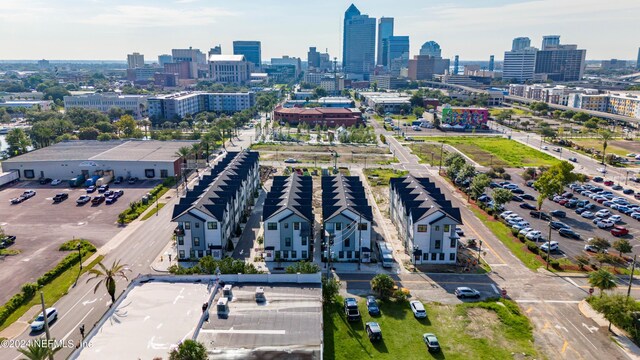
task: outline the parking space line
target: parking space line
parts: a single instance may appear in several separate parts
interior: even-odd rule
[[[491,286],[493,289],[493,290],[496,294],[500,294],[500,293],[497,288],[494,284],[491,284]]]

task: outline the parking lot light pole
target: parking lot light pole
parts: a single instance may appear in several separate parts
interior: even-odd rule
[[[627,300],[629,299],[630,295],[633,278],[634,273],[635,269],[637,255],[634,255],[631,272],[630,274],[629,283],[627,291],[627,297],[626,295]]]

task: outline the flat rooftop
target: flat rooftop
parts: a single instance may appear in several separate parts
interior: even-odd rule
[[[204,323],[197,339],[208,347],[211,359],[260,359],[264,358],[291,359],[321,359],[320,352],[323,337],[322,326],[322,298],[320,284],[256,284],[244,283],[232,288],[233,298],[228,304],[230,314],[225,318],[219,318],[216,313],[216,303],[222,295],[222,290],[217,294],[210,309],[209,321]],[[255,294],[257,286],[262,286],[267,301],[263,304],[256,303]]]
[[[169,141],[139,140],[98,141],[94,140],[80,140],[76,141],[65,141],[3,161],[8,164],[13,163],[49,161],[142,161],[172,162],[179,158],[176,154],[178,149],[185,146],[190,147],[195,141]]]
[[[116,309],[109,312],[106,320],[93,336],[88,337],[91,346],[83,349],[79,354],[78,359],[96,360],[127,359],[152,359],[156,357],[168,358],[169,351],[182,340],[190,338],[196,329],[202,312],[201,308],[203,303],[207,302],[210,296],[207,283],[179,282],[154,282],[136,285],[126,294],[126,298],[118,305]]]

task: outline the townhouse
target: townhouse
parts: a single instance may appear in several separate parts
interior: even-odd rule
[[[209,255],[216,259],[221,259],[232,238],[240,233],[240,222],[248,216],[250,206],[254,205],[254,199],[260,185],[259,172],[259,154],[255,152],[245,151],[241,152],[229,152],[213,166],[210,171],[200,176],[198,183],[184,194],[174,208],[172,221],[177,222],[177,227],[175,231],[179,260],[196,259]]]
[[[308,176],[302,176],[295,173],[290,176],[277,176],[273,178],[273,183],[269,192],[266,197],[263,209],[263,220],[265,255],[265,261],[289,261],[312,260],[313,256],[311,244],[313,240],[313,225],[314,221],[312,201],[312,178]]]
[[[335,261],[350,261],[371,262],[371,247],[372,223],[373,219],[372,210],[368,203],[363,185],[358,176],[349,176],[340,175],[336,176],[322,176],[322,189],[323,235],[325,241],[329,244],[331,256]]]
[[[462,224],[459,208],[454,208],[451,203],[442,193],[429,178],[417,178],[413,176],[398,178],[391,178],[390,183],[390,217],[396,227],[407,254],[411,254],[412,264],[456,264],[458,243],[459,237],[456,233],[456,227]]]

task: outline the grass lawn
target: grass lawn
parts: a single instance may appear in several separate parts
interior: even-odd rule
[[[515,240],[511,234],[511,230],[501,222],[493,219],[480,210],[473,207],[469,207],[472,211],[481,222],[494,233],[499,240],[508,247],[513,254],[520,260],[522,261],[525,266],[532,270],[535,270],[544,265],[536,256],[536,255],[526,250],[526,246],[518,240]]]
[[[613,140],[608,142],[606,153],[611,154],[612,153],[624,157],[629,153],[634,153],[637,151],[632,148],[626,149],[620,145],[625,143],[623,140],[619,141]],[[569,139],[578,145],[582,146],[586,148],[593,148],[596,150],[602,151],[602,141],[598,139]],[[630,140],[629,143],[633,143]]]
[[[481,165],[485,166],[496,165],[507,167],[538,167],[543,165],[548,166],[552,165],[558,162],[556,158],[520,143],[515,141],[500,137],[485,137],[468,136],[464,137],[423,137],[417,138],[430,142],[443,142],[455,147]]]
[[[503,303],[487,302],[467,303],[456,305],[445,305],[434,303],[424,304],[429,318],[419,320],[414,317],[407,302],[399,303],[391,301],[379,302],[382,315],[374,318],[368,315],[363,299],[358,303],[363,320],[355,322],[347,322],[341,303],[325,305],[323,313],[324,319],[324,360],[341,359],[431,359],[512,359],[513,353],[526,354],[526,358],[537,358],[537,353],[534,347],[531,326],[526,316],[522,315],[517,305],[508,301]],[[377,321],[382,329],[383,341],[371,343],[365,331],[365,322]],[[426,332],[434,333],[438,338],[442,349],[441,353],[429,354],[421,336]]]
[[[374,181],[370,181],[372,186],[388,186],[391,178],[403,177],[407,175],[409,171],[400,171],[392,169],[369,168],[364,170],[365,175],[372,180],[377,180],[375,184]]]
[[[167,204],[165,203],[159,203],[158,205],[153,207],[145,216],[140,219],[142,220],[146,220],[155,214]]]
[[[78,266],[73,266],[61,274],[50,283],[42,287],[40,290],[43,291],[44,297],[47,304],[51,305],[58,301],[62,296],[66,295],[69,289],[74,283],[78,276]],[[0,327],[1,331],[16,321],[32,307],[40,304],[40,296],[36,295],[28,303],[21,306],[11,315],[7,319]],[[82,273],[86,272],[92,268],[104,258],[101,254],[87,266],[83,267]]]
[[[441,146],[440,145],[424,143],[413,143],[409,145],[409,147],[415,155],[419,157],[421,163],[427,163],[432,165],[440,163]],[[442,151],[442,157],[445,158],[447,157],[448,153],[445,148]],[[433,164],[431,163],[433,158]]]
[[[514,116],[515,115],[521,116],[528,115],[532,115],[531,111],[526,111],[522,109],[516,108],[512,108]],[[490,115],[494,117],[506,110],[508,110],[509,109],[499,108],[493,108],[489,110]]]

